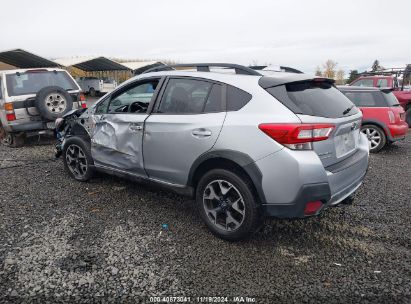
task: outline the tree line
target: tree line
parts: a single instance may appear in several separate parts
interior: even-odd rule
[[[349,72],[348,78],[345,78],[345,74],[344,70],[340,69],[337,70],[338,63],[330,59],[320,66],[317,66],[315,74],[317,76],[335,79],[337,85],[343,85],[351,82],[358,78],[360,73],[356,69]],[[379,61],[375,60],[372,65],[371,72],[379,71],[384,69],[384,67],[380,65]]]

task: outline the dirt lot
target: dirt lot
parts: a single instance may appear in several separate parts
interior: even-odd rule
[[[411,302],[411,256],[410,251],[411,229],[410,221],[411,201],[411,132],[406,141],[393,145],[378,155],[372,155],[368,174],[352,205],[333,208],[319,217],[306,220],[267,220],[267,226],[251,240],[235,244],[222,241],[212,236],[199,221],[191,201],[174,194],[101,174],[89,183],[80,183],[72,180],[65,174],[61,160],[53,161],[53,146],[47,141],[33,141],[29,146],[19,149],[0,148],[0,302],[41,300],[37,302],[150,302],[148,296],[190,296],[193,303],[197,296],[236,296],[253,296],[258,303],[306,302],[343,303],[360,302]],[[163,229],[163,224],[168,224],[168,230]]]

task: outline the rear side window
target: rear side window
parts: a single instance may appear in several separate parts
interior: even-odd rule
[[[297,82],[275,87],[268,88],[267,91],[292,111],[296,114],[333,118],[348,116],[358,113],[358,109],[353,106],[352,102],[330,83],[324,82],[302,81],[304,82]]]
[[[373,79],[361,79],[357,81],[356,81],[350,85],[355,86],[360,86],[367,87],[371,87],[375,86],[373,84]]]
[[[66,90],[79,90],[76,84],[66,72],[62,71],[44,71],[37,71],[21,73],[7,74],[6,76],[8,96],[14,96],[30,94],[36,94],[40,90],[45,87],[50,86],[58,86]]]
[[[351,91],[346,92],[343,92],[356,106],[361,107],[387,107],[387,103],[381,91],[371,91],[367,92],[355,91]]]
[[[400,106],[399,102],[395,95],[391,92],[382,92],[382,94],[389,107],[391,107]]]
[[[246,105],[251,99],[252,95],[242,90],[232,86],[228,85],[227,86],[227,111],[236,111],[240,109]]]
[[[215,84],[205,81],[193,79],[175,78],[177,79],[170,79],[164,92],[158,112],[160,113],[181,114],[198,114],[206,112],[218,112],[222,110],[222,102],[221,85]]]
[[[386,79],[378,79],[377,82],[377,87],[388,87],[388,80]]]

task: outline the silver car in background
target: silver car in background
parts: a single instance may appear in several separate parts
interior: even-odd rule
[[[58,138],[57,155],[62,155],[66,170],[75,179],[85,181],[91,178],[93,171],[98,170],[138,180],[148,180],[195,198],[199,214],[212,233],[226,240],[238,240],[249,236],[260,227],[265,216],[281,218],[302,218],[317,215],[327,208],[348,200],[361,184],[368,168],[369,146],[367,139],[360,131],[362,114],[345,96],[334,87],[332,80],[302,74],[282,72],[263,77],[259,72],[243,66],[227,64],[189,64],[158,68],[131,79],[99,100],[91,109],[74,111],[57,122]],[[231,69],[237,73],[226,73]],[[190,65],[194,70],[186,70]]]

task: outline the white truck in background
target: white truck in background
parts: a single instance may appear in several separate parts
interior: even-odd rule
[[[78,77],[80,78],[76,78],[77,84],[78,83],[85,94],[89,94],[90,96],[95,97],[93,96],[103,95],[112,91],[117,87],[117,82],[113,79],[109,78],[87,77]]]

